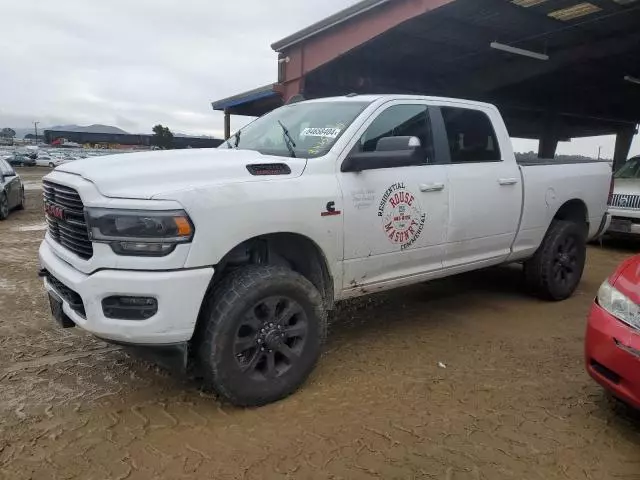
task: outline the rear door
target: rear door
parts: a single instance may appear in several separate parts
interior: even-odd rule
[[[449,221],[444,259],[444,269],[481,262],[499,263],[508,257],[517,231],[521,213],[522,191],[520,171],[514,159],[510,144],[501,146],[493,124],[501,120],[497,111],[460,105],[451,104],[439,106],[447,135],[450,159],[448,167],[449,191]],[[508,140],[505,129],[503,133]]]
[[[447,181],[446,166],[436,163],[429,111],[426,102],[405,100],[391,102],[381,106],[361,128],[346,151],[375,151],[380,138],[399,136],[414,136],[420,139],[424,152],[424,162],[420,165],[353,172],[337,172],[344,199],[344,290],[360,291],[363,287],[372,286],[372,290],[390,288],[413,276],[441,270],[448,214]]]

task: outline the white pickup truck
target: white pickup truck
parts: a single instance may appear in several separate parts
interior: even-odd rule
[[[517,164],[504,122],[495,106],[470,101],[416,96],[349,96],[289,104],[256,120],[215,150],[153,152],[82,160],[60,166],[44,178],[44,197],[48,231],[39,251],[41,271],[55,319],[65,327],[78,326],[107,341],[125,345],[178,349],[200,366],[206,381],[222,398],[237,405],[256,406],[282,399],[302,385],[318,360],[327,327],[327,313],[337,301],[500,264],[523,262],[527,282],[540,295],[551,300],[567,299],[579,284],[585,263],[586,243],[608,227],[606,213],[612,173],[606,162]]]

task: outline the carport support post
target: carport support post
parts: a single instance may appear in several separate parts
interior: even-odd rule
[[[226,140],[230,138],[231,125],[230,124],[230,113],[228,110],[224,110],[224,139]]]
[[[546,120],[539,144],[538,158],[553,159],[555,156],[559,140],[558,129],[559,122],[557,116],[553,114],[548,114]]]
[[[558,144],[558,139],[551,134],[545,134],[540,140],[538,155],[541,158],[550,159],[554,159]]]
[[[614,157],[614,170],[616,170],[626,163],[630,150],[633,138],[637,131],[637,127],[629,127],[617,132],[616,139]]]

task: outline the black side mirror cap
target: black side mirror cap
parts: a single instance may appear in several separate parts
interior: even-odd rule
[[[422,148],[416,148],[412,150],[388,151],[363,152],[350,154],[344,161],[341,167],[341,172],[360,172],[365,170],[369,170],[393,168],[422,165],[427,165],[426,154]]]

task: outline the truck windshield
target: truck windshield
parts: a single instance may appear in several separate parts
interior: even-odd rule
[[[621,168],[615,173],[615,178],[626,179],[636,179],[640,178],[640,157],[637,157],[630,160]]]
[[[307,158],[313,158],[325,155],[348,127],[369,104],[365,102],[349,101],[304,102],[283,106],[259,118],[242,129],[219,147],[223,149],[231,149],[254,150],[266,155]]]

